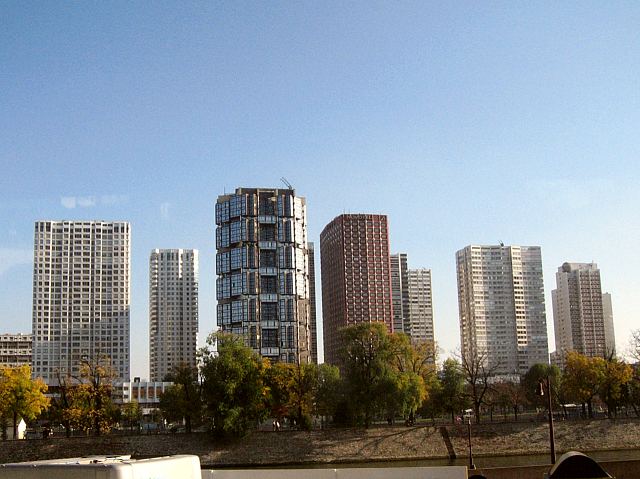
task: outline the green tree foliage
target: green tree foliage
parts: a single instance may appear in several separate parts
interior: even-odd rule
[[[202,410],[202,401],[197,369],[186,364],[182,363],[174,368],[173,370],[164,380],[175,383],[164,391],[161,396],[159,405],[164,417],[170,421],[184,421],[186,433],[190,433],[194,424],[198,424],[201,422]]]
[[[341,351],[345,374],[345,381],[349,404],[348,408],[355,413],[355,419],[368,427],[378,413],[383,413],[391,421],[398,414],[411,418],[427,396],[424,378],[421,374],[429,375],[425,360],[416,350],[404,335],[390,335],[382,323],[364,323],[346,328],[341,331],[343,347]]]
[[[338,367],[327,364],[321,364],[317,367],[317,371],[314,395],[314,406],[313,413],[320,416],[323,427],[328,417],[334,416],[342,399],[344,389]]]
[[[276,363],[271,365],[264,370],[264,383],[268,391],[267,398],[267,405],[269,409],[270,415],[279,419],[291,415],[289,410],[295,365],[284,363]]]
[[[122,420],[128,424],[130,430],[133,430],[134,426],[138,429],[139,422],[142,418],[142,411],[140,407],[138,402],[133,398],[130,402],[126,403],[121,406],[121,416]]]
[[[383,405],[383,401],[389,393],[388,387],[391,370],[390,366],[393,356],[389,335],[384,324],[380,323],[362,323],[341,330],[342,342],[341,356],[344,367],[344,375],[350,402],[357,419],[368,428],[376,413]]]
[[[440,385],[439,402],[443,410],[451,416],[452,423],[455,422],[455,415],[463,410],[468,404],[465,392],[465,378],[464,373],[460,364],[455,358],[449,358],[444,361],[439,381]]]
[[[4,418],[5,423],[7,418],[12,418],[13,428],[13,436],[17,438],[17,432],[18,418],[22,418],[28,421],[33,420],[49,407],[50,401],[45,395],[47,388],[46,384],[40,379],[31,379],[31,370],[29,365],[17,367],[0,367],[0,417]]]
[[[312,364],[294,365],[290,386],[289,411],[289,415],[294,417],[299,427],[305,430],[309,430],[312,424],[311,417],[313,410],[314,398],[314,394],[317,389],[318,377],[318,365]]]
[[[548,408],[548,399],[544,396],[540,396],[536,394],[537,389],[541,381],[546,381],[548,376],[551,382],[553,395],[552,400],[556,405],[565,403],[558,400],[562,392],[562,374],[560,370],[557,366],[547,364],[539,363],[533,365],[523,377],[521,383],[525,398],[531,404],[537,407],[544,409]]]
[[[266,417],[268,411],[265,405],[267,392],[263,379],[263,373],[267,364],[249,348],[245,346],[240,337],[218,332],[210,335],[207,340],[207,345],[201,352],[203,364],[201,369],[203,398],[206,411],[213,423],[213,431],[218,435],[226,435],[243,436],[260,421]],[[217,353],[213,348],[217,345]]]
[[[398,390],[398,396],[401,400],[399,404],[399,409],[402,415],[413,421],[416,412],[423,407],[433,393],[432,388],[437,388],[437,370],[436,366],[437,350],[435,342],[431,341],[421,341],[411,340],[406,334],[391,334],[391,340],[395,358],[394,367],[397,374],[396,383]]]

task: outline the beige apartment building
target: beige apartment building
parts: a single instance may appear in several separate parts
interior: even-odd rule
[[[102,361],[106,356],[120,381],[129,381],[130,371],[130,226],[128,222],[82,221],[36,221],[35,227],[33,289],[33,312],[32,329],[33,337],[32,372],[34,377],[42,377],[48,385],[58,385],[57,376],[78,375],[82,362]]]
[[[0,367],[16,367],[26,365],[31,365],[32,357],[32,349],[33,335],[29,334],[19,334],[0,334]]]
[[[486,358],[486,363],[500,375],[520,375],[525,373],[533,364],[549,362],[542,267],[541,250],[539,246],[506,246],[501,244],[488,246],[470,245],[456,253],[460,324],[462,356],[478,354]]]
[[[613,318],[610,293],[602,294],[600,271],[596,263],[571,263],[567,262],[558,268],[556,275],[556,289],[552,291],[552,295],[556,349],[556,361],[560,366],[564,366],[564,358],[567,352],[572,351],[591,357],[602,357],[615,352],[615,342],[613,326]]]
[[[182,364],[196,368],[196,360],[198,325],[198,251],[191,249],[155,249],[150,253],[149,268],[149,330],[150,352],[150,378],[152,382],[163,381],[174,368]]]
[[[408,284],[409,314],[409,325],[407,333],[412,340],[420,342],[428,341],[433,343],[434,339],[434,322],[432,292],[431,273],[431,269],[421,268],[419,269],[409,269],[407,274]]]

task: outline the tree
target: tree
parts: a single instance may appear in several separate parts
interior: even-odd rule
[[[311,414],[313,409],[314,393],[318,379],[318,367],[314,364],[297,364],[294,369],[290,384],[289,414],[295,417],[298,425],[301,429],[310,430],[311,426]]]
[[[72,426],[70,420],[64,413],[71,407],[71,394],[70,390],[72,386],[72,378],[68,376],[64,376],[58,371],[56,371],[56,375],[58,384],[58,394],[53,396],[51,400],[51,406],[49,410],[49,419],[54,422],[59,423],[64,427],[66,436],[71,437]]]
[[[637,417],[640,417],[640,363],[637,363],[632,366],[633,374],[632,378],[627,385],[625,389],[626,395],[626,400],[628,404],[632,407]]]
[[[441,392],[440,400],[443,410],[451,415],[452,424],[455,422],[455,415],[461,411],[467,404],[464,392],[464,384],[465,378],[464,373],[460,364],[455,358],[449,358],[444,361],[440,377]]]
[[[245,345],[240,337],[220,332],[209,334],[206,347],[200,351],[203,363],[201,371],[203,399],[206,411],[213,423],[213,431],[218,435],[228,435],[241,436],[245,434],[267,415],[266,400],[267,390],[263,381],[263,372],[267,366],[266,362]],[[217,353],[213,348],[217,345]]]
[[[130,430],[133,430],[133,425],[135,424],[137,430],[139,426],[139,422],[142,418],[142,412],[140,408],[139,404],[134,398],[131,401],[122,405],[121,410],[121,415],[122,419],[128,423]]]
[[[402,333],[394,333],[390,335],[390,340],[394,362],[393,362],[395,369],[399,372],[411,372],[419,375],[426,379],[436,373],[437,348],[433,341],[417,341]]]
[[[461,361],[461,365],[467,386],[467,396],[471,402],[473,407],[477,423],[481,422],[481,407],[485,402],[485,398],[491,387],[491,381],[499,367],[499,363],[490,363],[487,352],[483,350],[479,351],[475,349],[462,355]]]
[[[548,377],[552,385],[553,396],[552,400],[563,405],[563,401],[558,401],[561,390],[561,372],[558,366],[541,363],[532,365],[522,379],[522,387],[524,390],[524,395],[529,403],[539,408],[544,409],[548,409],[548,398],[536,394],[537,389],[541,381],[546,381]]]
[[[590,358],[574,351],[567,353],[564,377],[565,385],[570,396],[576,402],[582,404],[584,414],[586,404],[588,411],[588,417],[593,419],[593,410],[592,403],[603,383],[605,375],[605,359],[598,357]]]
[[[395,333],[390,336],[394,357],[395,355],[394,366],[395,370],[401,375],[409,373],[414,374],[422,378],[422,385],[414,384],[419,388],[414,391],[414,395],[412,401],[422,397],[418,409],[426,399],[428,399],[430,392],[430,386],[434,384],[437,371],[436,367],[437,349],[435,342],[431,341],[420,341],[412,340],[406,335],[402,333]],[[407,381],[408,377],[402,380]]]
[[[341,329],[341,356],[345,374],[345,381],[349,396],[350,405],[356,415],[356,419],[360,421],[368,428],[376,413],[384,407],[389,405],[396,391],[394,387],[394,373],[390,365],[394,358],[392,344],[385,325],[381,323],[362,323]]]
[[[515,421],[518,421],[518,414],[520,407],[526,403],[526,395],[522,383],[508,380],[504,380],[495,383],[493,386],[496,391],[498,404],[502,405],[508,408],[513,412]]]
[[[117,374],[111,365],[110,358],[102,353],[96,356],[83,359],[80,366],[80,374],[76,379],[79,383],[72,390],[73,403],[74,407],[70,411],[73,421],[80,425],[84,424],[82,419],[77,417],[80,413],[88,420],[95,435],[99,436],[104,431],[109,431],[118,420],[119,410],[113,403],[111,398],[112,386]]]
[[[418,409],[418,412],[424,417],[430,417],[434,426],[435,426],[435,417],[440,415],[444,410],[444,405],[443,388],[442,383],[438,375],[429,376],[425,385],[428,394],[422,404]]]
[[[165,418],[171,421],[177,420],[184,421],[186,433],[191,433],[194,422],[200,423],[202,407],[202,401],[197,369],[185,363],[181,363],[173,368],[172,372],[168,374],[165,380],[174,383],[160,396],[160,408]]]
[[[628,383],[632,380],[633,374],[633,369],[625,362],[613,356],[611,356],[604,361],[604,375],[598,390],[598,394],[600,398],[607,406],[607,412],[609,419],[617,415],[617,410],[625,388]]]
[[[640,329],[632,331],[632,335],[630,339],[629,346],[629,352],[630,356],[634,358],[636,361],[640,362]]]
[[[314,395],[314,413],[320,416],[322,425],[324,425],[327,417],[333,417],[341,400],[343,390],[344,390],[342,381],[340,377],[339,369],[335,366],[322,363],[317,368],[317,372]]]
[[[264,383],[268,391],[267,398],[267,404],[270,410],[271,416],[280,419],[286,416],[290,415],[289,406],[294,374],[294,365],[286,363],[275,363],[264,369]]]
[[[47,386],[42,379],[31,379],[31,367],[25,364],[24,366],[9,368],[4,367],[0,368],[0,416],[5,417],[11,417],[13,421],[13,438],[17,437],[17,432],[18,418],[21,417],[28,421],[36,418],[49,407],[50,401],[45,395],[47,391]]]

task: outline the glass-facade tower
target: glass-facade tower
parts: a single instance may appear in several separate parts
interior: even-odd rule
[[[311,359],[311,343],[310,320],[311,311],[306,214],[306,200],[296,196],[294,189],[250,188],[237,188],[234,194],[219,196],[216,205],[216,266],[217,324],[221,330],[243,336],[246,344],[262,356],[275,361],[294,363],[308,363]]]

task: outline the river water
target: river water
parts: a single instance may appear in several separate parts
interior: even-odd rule
[[[351,463],[345,462],[329,464],[280,465],[268,466],[242,466],[241,469],[288,469],[293,468],[314,469],[352,468],[373,467],[378,468],[401,467],[412,467],[447,466],[451,465],[464,466],[469,464],[468,456],[463,456],[453,460],[438,458],[418,460],[404,460],[359,462]],[[542,465],[550,465],[550,454],[532,454],[530,455],[493,456],[474,456],[474,464],[478,468]],[[592,458],[597,461],[640,460],[640,449],[593,451],[586,453]],[[235,469],[239,467],[223,467],[227,469]],[[557,457],[562,455],[558,452]]]

